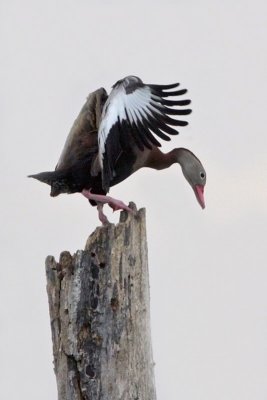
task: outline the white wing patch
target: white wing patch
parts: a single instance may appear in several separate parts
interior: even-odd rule
[[[152,115],[149,109],[149,105],[151,101],[151,93],[148,87],[139,88],[127,95],[125,89],[122,84],[120,86],[113,89],[104,107],[102,114],[98,137],[99,145],[99,156],[101,168],[103,165],[103,158],[105,151],[105,144],[110,131],[113,125],[117,123],[118,119],[121,121],[129,119],[130,124],[141,122],[147,115]],[[125,110],[127,111],[127,116],[125,111]],[[155,111],[159,111],[155,109]]]

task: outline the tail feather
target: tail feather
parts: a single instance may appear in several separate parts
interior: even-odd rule
[[[55,170],[50,172],[42,172],[37,174],[29,175],[28,177],[36,179],[40,181],[49,185],[50,185],[59,178],[58,177]]]
[[[67,176],[65,172],[66,171],[53,171],[49,172],[42,172],[37,174],[29,175],[28,177],[36,179],[51,186],[51,189],[50,196],[54,197],[60,194],[61,193],[70,193],[72,192],[70,188]]]

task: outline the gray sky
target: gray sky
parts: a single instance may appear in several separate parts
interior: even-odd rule
[[[1,120],[1,220],[2,266],[0,270],[0,397],[4,399],[56,399],[56,387],[53,373],[50,331],[44,272],[44,259],[49,253],[57,257],[62,250],[74,251],[83,248],[87,237],[98,224],[96,212],[81,195],[61,196],[55,199],[50,198],[48,186],[26,179],[26,175],[54,168],[69,130],[89,92],[103,86],[108,90],[115,81],[129,74],[140,76],[146,83],[169,83],[178,81],[189,90],[193,111],[189,126],[163,148],[188,147],[201,159],[207,171],[206,210],[202,211],[177,166],[161,172],[147,170],[141,171],[110,191],[112,195],[126,201],[134,200],[139,207],[146,207],[148,235],[151,295],[153,344],[158,400],[265,400],[267,396],[266,368],[267,352],[267,286],[266,255],[267,219],[266,95],[267,91],[267,7],[265,1],[146,1],[63,1],[3,0],[0,5],[1,59]],[[118,221],[118,214],[110,215],[111,220]]]

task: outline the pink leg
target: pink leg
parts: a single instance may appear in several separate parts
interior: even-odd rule
[[[92,192],[89,190],[85,190],[85,188],[82,192],[82,193],[87,199],[96,201],[98,203],[107,204],[114,210],[112,211],[123,210],[130,212],[133,212],[133,210],[126,205],[121,201],[113,198],[109,196],[102,195],[90,193]]]
[[[98,213],[99,219],[102,223],[104,225],[108,224],[109,222],[108,218],[106,216],[103,212],[103,205],[102,203],[98,203],[97,206]]]

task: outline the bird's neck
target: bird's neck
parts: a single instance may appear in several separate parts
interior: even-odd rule
[[[182,169],[186,163],[190,162],[190,159],[192,159],[193,154],[190,150],[183,148],[176,148],[166,154],[167,157],[171,163],[170,165],[174,164],[172,163],[177,163],[181,165]]]
[[[172,164],[177,163],[181,165],[182,166],[185,164],[188,157],[191,152],[189,150],[182,148],[176,148],[167,153],[163,153],[157,148],[155,148],[150,154],[150,156],[145,166],[155,169],[159,170],[169,168]]]

